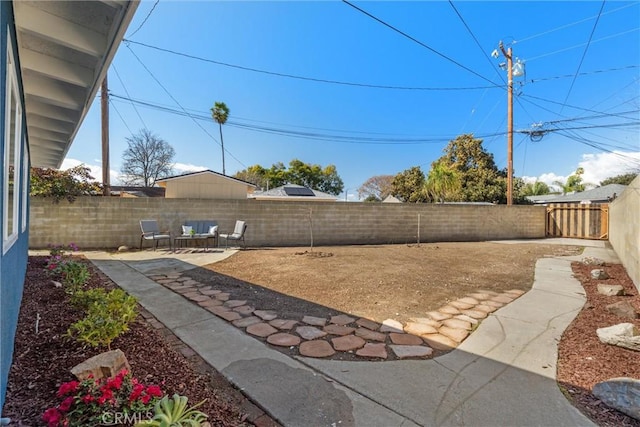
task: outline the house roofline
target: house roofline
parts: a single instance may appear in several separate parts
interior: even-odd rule
[[[241,183],[252,187],[257,189],[256,185],[249,182],[232,177],[207,169],[207,170],[196,171],[164,178],[156,180],[157,183],[183,178],[188,176],[192,176],[206,173],[215,175],[223,178]]]

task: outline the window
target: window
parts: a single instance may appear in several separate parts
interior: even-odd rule
[[[22,213],[22,232],[25,232],[27,228],[27,223],[28,219],[27,215],[28,211],[27,201],[29,200],[29,185],[30,177],[29,170],[30,166],[29,161],[29,153],[26,146],[25,142],[23,137],[22,145],[22,149],[24,150],[23,160],[22,177],[22,201],[21,205]]]
[[[16,65],[13,56],[13,48],[9,34],[7,38],[7,61],[5,119],[3,167],[4,174],[3,187],[3,252],[7,251],[18,238],[18,219],[20,192],[20,177],[22,173],[20,165],[20,155],[23,138],[22,131],[22,108],[18,89]]]

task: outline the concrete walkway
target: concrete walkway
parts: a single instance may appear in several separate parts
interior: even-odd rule
[[[569,404],[558,388],[555,379],[558,342],[562,333],[584,305],[585,297],[580,283],[572,277],[570,261],[592,256],[611,262],[618,262],[614,252],[600,241],[578,257],[542,258],[536,264],[535,279],[532,290],[485,319],[477,330],[455,350],[436,359],[377,362],[350,362],[304,358],[292,358],[272,349],[204,309],[145,276],[183,271],[230,256],[232,251],[219,251],[202,254],[149,252],[122,254],[86,252],[86,256],[115,282],[138,299],[145,308],[274,418],[286,426],[420,426],[453,425],[493,426],[593,426],[590,421]],[[583,245],[591,241],[562,239],[562,244]],[[560,239],[531,241],[531,243],[554,243]]]

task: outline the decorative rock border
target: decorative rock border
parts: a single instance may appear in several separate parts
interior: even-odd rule
[[[149,278],[190,300],[249,334],[265,340],[271,345],[283,348],[296,348],[301,355],[309,357],[326,358],[341,352],[352,354],[367,360],[387,360],[391,351],[397,359],[432,357],[434,350],[447,351],[456,347],[491,313],[522,295],[524,291],[515,289],[500,293],[488,290],[479,290],[433,311],[427,312],[423,318],[413,318],[404,324],[390,318],[381,324],[365,318],[356,318],[343,314],[325,318],[305,316],[298,320],[280,318],[276,311],[259,309],[246,300],[234,300],[231,294],[199,282],[177,272],[166,275],[150,275]]]

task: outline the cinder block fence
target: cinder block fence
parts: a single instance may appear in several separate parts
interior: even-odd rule
[[[326,202],[288,202],[245,200],[214,200],[190,199],[81,197],[73,203],[63,201],[54,205],[49,199],[35,197],[31,198],[29,248],[44,248],[51,244],[67,244],[72,242],[83,248],[115,248],[121,245],[138,247],[140,235],[139,219],[157,219],[162,227],[180,235],[181,225],[186,220],[217,220],[222,232],[232,232],[236,219],[245,220],[248,225],[246,241],[249,246],[306,246],[310,244],[312,232],[314,245],[382,244],[448,241],[478,241],[500,239],[545,238],[545,208],[538,206],[406,204]]]

